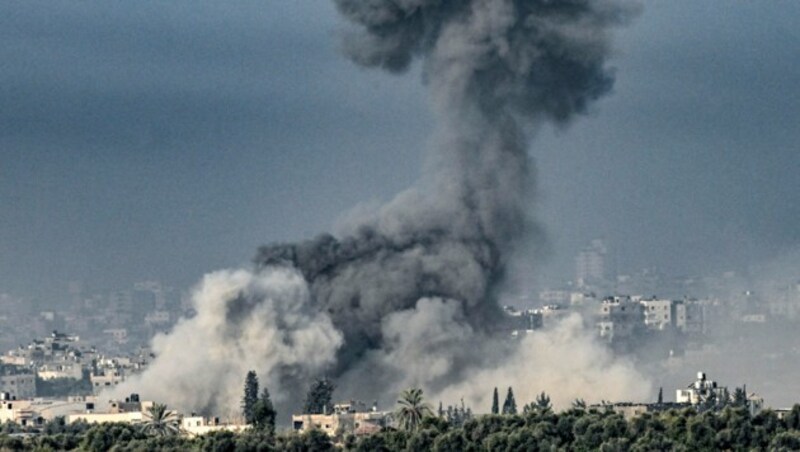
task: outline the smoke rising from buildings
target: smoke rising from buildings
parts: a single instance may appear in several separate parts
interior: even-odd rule
[[[305,242],[264,246],[257,253],[254,271],[223,272],[209,275],[194,298],[198,315],[179,324],[171,335],[156,338],[154,348],[159,357],[143,377],[130,386],[182,405],[202,393],[204,400],[191,408],[202,409],[237,406],[241,382],[248,368],[257,369],[276,394],[287,380],[300,381],[324,372],[338,380],[341,390],[359,388],[358,397],[393,396],[392,390],[415,384],[442,394],[456,382],[480,373],[487,365],[514,369],[502,377],[522,382],[534,366],[538,375],[545,375],[552,364],[545,359],[519,367],[509,360],[527,358],[511,345],[491,338],[500,311],[497,301],[512,251],[524,240],[532,222],[527,213],[532,185],[527,136],[545,121],[564,125],[611,89],[614,80],[607,66],[610,30],[629,18],[635,9],[620,1],[477,0],[461,1],[421,0],[335,0],[340,13],[354,26],[345,36],[344,48],[350,59],[361,66],[401,73],[419,59],[437,121],[436,133],[421,181],[380,208],[351,217],[340,236],[324,235]],[[521,342],[523,347],[550,347],[555,340],[591,345],[590,339],[565,326],[551,339],[535,338]],[[574,369],[611,369],[638,378],[632,370],[579,353],[569,358],[583,362]],[[579,372],[560,372],[558,382],[565,378],[590,379]],[[515,383],[498,381],[491,386]]]
[[[313,308],[306,283],[296,271],[286,268],[275,268],[256,273],[246,270],[220,271],[206,275],[193,294],[193,303],[198,315],[180,321],[169,334],[155,337],[151,346],[158,357],[145,373],[129,381],[116,391],[119,397],[141,390],[150,398],[197,411],[218,410],[218,414],[237,415],[244,375],[250,370],[257,370],[262,383],[270,388],[278,402],[282,402],[286,382],[295,379],[304,381],[324,370],[334,362],[336,350],[342,343],[341,333],[335,329],[327,315]]]

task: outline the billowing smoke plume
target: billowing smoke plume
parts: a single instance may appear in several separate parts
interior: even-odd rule
[[[256,258],[256,273],[237,277],[256,281],[289,278],[286,268],[300,272],[309,292],[302,291],[303,283],[292,280],[293,296],[259,283],[258,290],[238,290],[253,282],[206,281],[199,298],[216,283],[232,292],[213,301],[197,301],[198,317],[181,324],[171,336],[159,338],[155,348],[161,355],[150,374],[172,367],[170,349],[190,340],[231,353],[219,360],[194,352],[182,367],[208,366],[216,372],[242,354],[248,356],[247,366],[265,371],[273,382],[324,368],[344,388],[359,388],[355,396],[373,397],[404,385],[419,384],[438,392],[491,362],[495,366],[512,355],[501,342],[489,340],[499,315],[497,297],[511,253],[524,237],[530,221],[526,214],[532,180],[525,136],[546,120],[563,125],[611,89],[613,79],[606,66],[610,28],[624,21],[632,11],[624,3],[608,0],[335,0],[339,10],[354,26],[345,39],[345,52],[357,64],[401,73],[419,58],[437,121],[437,132],[425,173],[419,183],[379,209],[352,219],[339,239],[328,234],[303,243],[261,247]],[[209,391],[206,407],[227,405],[226,391]],[[193,384],[176,375],[174,384],[164,380],[164,391]],[[227,371],[241,381],[243,365]],[[320,336],[331,339],[317,349],[313,345]],[[237,352],[259,342],[253,353]],[[214,385],[228,384],[228,377],[218,377]],[[312,326],[323,329],[317,336],[306,330]],[[299,330],[302,341],[286,340]],[[205,322],[215,323],[213,329],[205,329]],[[297,356],[284,356],[280,351],[290,351]]]
[[[267,385],[281,401],[285,381],[305,380],[325,370],[334,362],[336,350],[342,343],[341,333],[335,329],[329,317],[313,307],[306,283],[294,269],[276,268],[256,273],[244,270],[215,272],[207,275],[192,294],[197,316],[179,322],[170,334],[155,336],[152,346],[158,357],[148,371],[119,390],[119,397],[142,389],[147,397],[196,411],[215,410],[217,414],[237,415],[244,375],[250,370],[256,370],[263,384]]]

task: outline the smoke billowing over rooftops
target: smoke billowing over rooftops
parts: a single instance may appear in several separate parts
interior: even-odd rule
[[[511,253],[532,225],[527,208],[532,185],[527,136],[542,122],[567,123],[612,88],[613,78],[607,64],[610,29],[625,22],[635,10],[628,3],[616,1],[477,0],[465,1],[409,0],[335,0],[340,12],[353,26],[343,42],[348,57],[359,65],[401,73],[419,58],[438,124],[425,172],[418,183],[378,209],[351,219],[342,236],[324,235],[306,242],[265,246],[258,251],[253,271],[219,272],[206,277],[194,300],[199,315],[180,323],[172,334],[155,339],[154,348],[159,356],[149,371],[130,384],[143,392],[157,392],[161,399],[199,410],[238,407],[238,394],[246,369],[256,369],[279,400],[313,376],[325,373],[337,379],[342,390],[359,388],[361,398],[380,398],[405,385],[419,385],[441,394],[456,388],[477,402],[480,396],[469,387],[471,378],[484,381],[488,365],[496,369],[491,377],[545,384],[550,365],[558,378],[577,378],[583,385],[560,385],[571,393],[555,394],[555,400],[566,401],[579,395],[587,399],[586,387],[599,389],[597,376],[609,370],[635,396],[643,396],[649,388],[628,365],[594,354],[590,338],[567,324],[551,336],[523,341],[522,347],[563,349],[573,363],[565,368],[541,358],[534,369],[519,365],[520,353],[549,357],[544,351],[519,350],[492,338],[492,324],[499,314],[497,301]],[[556,393],[558,388],[533,387],[532,392],[545,389]],[[513,384],[499,379],[494,385]]]

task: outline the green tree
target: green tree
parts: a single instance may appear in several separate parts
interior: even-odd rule
[[[415,431],[418,427],[424,417],[432,416],[432,411],[429,405],[424,402],[422,389],[418,388],[409,388],[401,393],[399,400],[397,402],[399,406],[396,412],[397,418],[400,428],[406,431]]]
[[[511,415],[517,414],[517,407],[513,392],[513,390],[510,386],[508,389],[506,398],[504,402],[502,410],[502,414],[513,414]]]
[[[174,411],[168,410],[166,404],[155,403],[149,407],[145,413],[143,421],[143,431],[150,436],[172,436],[180,433],[180,420],[178,416]]]
[[[658,394],[657,403],[658,405],[662,405],[663,403],[663,387],[660,387],[659,390]]]
[[[543,391],[540,395],[537,396],[535,400],[537,409],[542,412],[546,412],[552,410],[551,400],[549,396]]]
[[[332,396],[335,386],[331,380],[326,377],[314,380],[311,385],[305,399],[303,411],[307,414],[322,414],[328,412],[332,407]]]
[[[584,410],[588,407],[584,399],[580,398],[576,398],[572,403],[572,408],[575,409],[580,410]]]
[[[255,371],[250,370],[246,375],[243,398],[241,403],[243,416],[247,424],[253,424],[254,420],[254,409],[258,399],[259,384],[257,375]]]
[[[775,435],[770,442],[769,450],[774,451],[795,451],[800,450],[800,433],[794,431],[789,432],[782,432]]]
[[[434,441],[432,450],[435,452],[461,452],[466,450],[467,442],[460,430],[453,430],[438,436]]]
[[[747,407],[747,399],[746,390],[742,387],[736,387],[733,394],[732,401],[732,405],[735,407]]]
[[[493,398],[491,410],[491,414],[499,414],[499,399],[498,388],[496,387],[495,386],[493,394]]]
[[[787,428],[791,430],[800,430],[800,404],[795,404],[787,415],[784,420]]]
[[[710,390],[708,396],[700,403],[699,408],[700,411],[711,411],[716,410],[718,403],[718,398],[715,390]]]
[[[261,396],[253,406],[252,411],[252,424],[256,429],[274,432],[275,428],[275,423],[277,414],[272,403],[268,389],[265,387],[262,392]]]

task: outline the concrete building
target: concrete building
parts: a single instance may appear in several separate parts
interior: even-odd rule
[[[96,395],[103,391],[103,390],[110,389],[125,381],[125,374],[115,369],[104,369],[97,373],[91,373],[90,377],[93,393]]]
[[[728,397],[727,388],[719,387],[716,382],[712,380],[708,380],[704,372],[698,372],[696,381],[691,384],[685,389],[680,389],[676,390],[676,402],[697,405],[706,401],[711,397],[716,397],[718,400],[724,397]]]
[[[616,296],[605,298],[597,307],[595,318],[599,336],[613,345],[623,345],[637,334],[642,328],[644,324],[643,319],[643,308],[638,298]]]
[[[39,378],[43,380],[50,380],[60,378],[69,378],[79,380],[83,378],[83,366],[79,363],[63,363],[57,364],[44,364],[37,369],[36,373]]]
[[[230,423],[221,422],[219,418],[208,418],[200,416],[191,416],[189,417],[183,417],[181,421],[181,429],[184,435],[193,436],[203,435],[208,433],[222,431],[230,431],[236,433],[242,432],[250,427],[246,424]]]
[[[110,422],[141,423],[145,417],[145,413],[153,406],[153,401],[140,401],[138,394],[133,394],[124,400],[113,400],[101,405],[93,403],[86,403],[84,411],[70,414],[66,417],[66,423],[71,423],[80,421],[90,423],[106,423]]]
[[[40,425],[45,421],[42,419],[38,419],[36,414],[31,408],[32,400],[28,399],[18,400],[14,398],[7,393],[0,393],[0,422],[14,422],[20,425],[25,426]]]
[[[83,397],[70,397],[64,400],[34,398],[36,399],[13,399],[7,394],[0,394],[0,422],[10,421],[25,426],[40,425],[61,416],[66,417],[72,414],[85,411],[87,406],[92,406],[94,403]]]
[[[0,393],[7,394],[9,398],[16,399],[25,399],[35,397],[36,393],[35,374],[30,369],[12,365],[1,364],[0,367]]]
[[[576,271],[576,285],[579,287],[586,287],[603,286],[607,284],[608,280],[608,271],[606,259],[608,252],[608,247],[605,241],[600,239],[594,239],[590,245],[579,252],[575,259]]]
[[[374,406],[369,409],[361,402],[353,401],[334,405],[334,411],[330,414],[301,414],[292,416],[292,429],[301,433],[312,429],[318,429],[333,437],[339,437],[346,434],[369,434],[378,431],[387,425],[390,419],[390,413],[378,411]]]
[[[689,336],[697,337],[707,333],[707,327],[705,322],[706,314],[705,312],[708,300],[682,300],[674,302],[674,324],[677,330]]]
[[[662,331],[670,329],[675,326],[675,305],[672,300],[664,299],[658,299],[654,298],[640,301],[643,307],[644,317],[644,324],[648,329]]]
[[[707,379],[705,372],[698,372],[696,381],[691,384],[685,389],[678,389],[676,392],[676,401],[679,403],[684,403],[696,406],[708,401],[711,397],[718,403],[722,401],[726,402],[731,400],[732,394],[726,387],[718,385],[715,381]],[[754,393],[746,394],[747,407],[751,414],[755,414],[762,410],[764,406],[763,398]]]
[[[543,325],[542,313],[538,310],[531,310],[531,309],[520,311],[510,306],[504,306],[503,309],[506,316],[504,328],[512,335],[516,336],[527,331],[531,331],[541,329]]]

